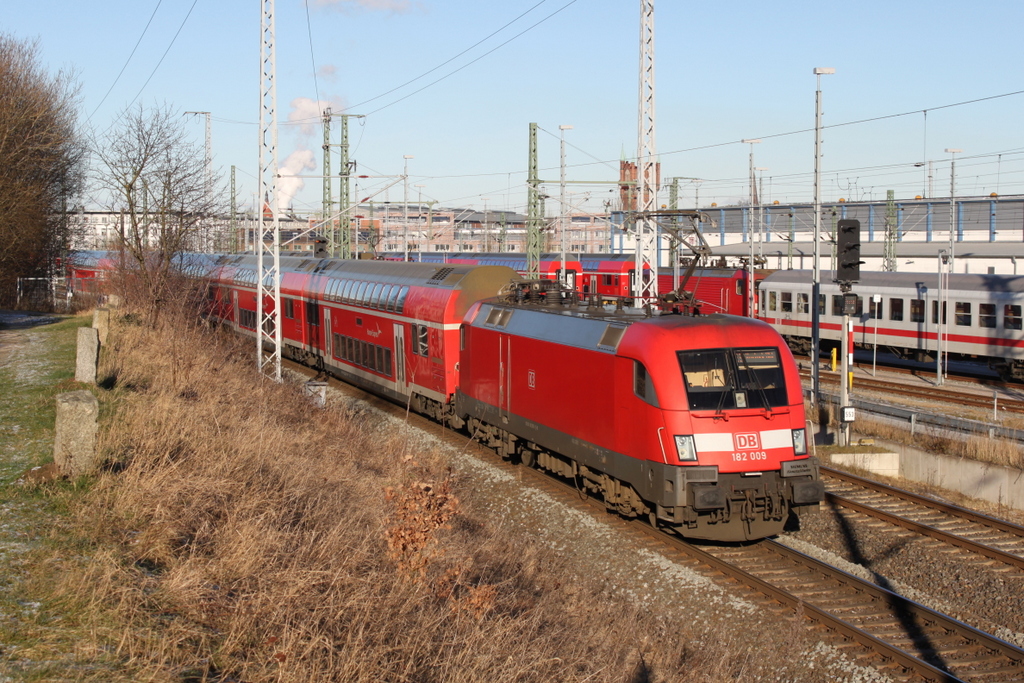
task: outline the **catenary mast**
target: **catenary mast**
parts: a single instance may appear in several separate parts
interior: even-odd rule
[[[635,225],[636,235],[636,256],[633,295],[638,305],[657,296],[657,223],[652,213],[657,207],[657,185],[655,151],[654,0],[641,0],[638,132],[636,215]]]
[[[276,381],[281,382],[282,334],[279,322],[281,318],[281,295],[279,197],[277,183],[279,163],[278,158],[276,91],[275,0],[262,0],[259,159],[259,197],[265,204],[258,210],[257,269],[257,327],[256,331],[258,372]],[[273,302],[268,311],[265,303],[268,299]]]

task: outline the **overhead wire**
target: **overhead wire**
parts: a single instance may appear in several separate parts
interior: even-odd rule
[[[350,107],[351,108],[359,107],[386,96],[411,84],[423,78],[444,66],[464,55],[513,24],[547,1],[548,0],[541,0],[513,19],[467,48],[436,66],[421,74],[389,90]]]
[[[106,100],[120,79],[137,50],[148,30],[163,0],[158,0],[151,15],[131,52],[110,87],[94,110],[86,120],[91,122],[91,119],[97,112]]]
[[[523,30],[486,52],[447,74],[391,102],[368,113],[367,116],[374,114],[405,100],[446,79],[486,57],[499,49],[552,18],[577,2],[579,0],[571,0],[564,5],[547,16]]]
[[[124,109],[126,111],[132,106],[142,93],[157,71],[163,62],[170,50],[173,46],[198,2],[198,0],[193,0],[191,7],[179,26],[172,39],[147,79],[134,97]]]

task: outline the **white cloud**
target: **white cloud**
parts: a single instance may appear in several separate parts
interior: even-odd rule
[[[277,184],[279,199],[279,206],[283,210],[291,206],[295,197],[305,186],[305,180],[296,176],[305,171],[314,171],[317,167],[314,152],[307,149],[299,149],[289,155],[279,167],[279,178]]]
[[[324,109],[330,107],[334,113],[341,113],[345,107],[344,99],[337,97],[333,97],[329,100],[315,100],[305,97],[300,97],[290,101],[291,109],[286,120],[291,123],[299,123],[299,130],[304,136],[309,136],[320,129]]]

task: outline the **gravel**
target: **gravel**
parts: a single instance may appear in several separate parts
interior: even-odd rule
[[[843,524],[826,505],[821,514],[803,520],[800,531],[780,540],[800,550],[880,585],[887,584],[908,598],[999,637],[1020,647],[1024,647],[1024,603],[1021,592],[1024,573],[996,561],[986,565],[970,560],[970,553],[902,529],[885,525],[860,514],[847,515]]]

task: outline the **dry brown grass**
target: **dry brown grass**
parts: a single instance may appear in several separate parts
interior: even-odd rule
[[[59,577],[57,594],[81,625],[83,651],[114,652],[133,681],[621,681],[626,682],[751,680],[785,669],[791,680],[803,680],[791,657],[803,631],[759,634],[750,640],[694,623],[682,623],[603,594],[600,577],[590,580],[568,558],[487,524],[458,491],[460,482],[437,453],[411,452],[408,442],[367,429],[363,419],[338,409],[317,410],[292,386],[257,381],[251,365],[252,344],[187,323],[188,318],[165,310],[156,326],[123,323],[115,328],[101,371],[114,385],[104,408],[111,416],[102,439],[112,464],[87,491],[63,491],[73,516],[69,535],[82,551],[75,559],[65,541],[45,572]]]

